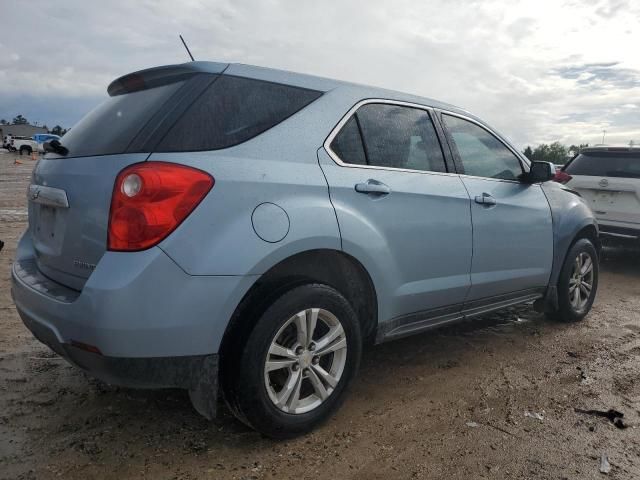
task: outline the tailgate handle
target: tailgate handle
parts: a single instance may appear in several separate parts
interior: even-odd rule
[[[60,208],[69,208],[69,205],[67,195],[65,191],[61,189],[45,186],[33,184],[29,186],[28,195],[29,201],[43,205]]]

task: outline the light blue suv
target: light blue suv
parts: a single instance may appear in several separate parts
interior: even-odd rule
[[[29,228],[20,241],[13,269],[13,298],[23,321],[36,337],[72,363],[107,382],[136,387],[176,387],[188,389],[195,408],[209,419],[215,415],[219,391],[239,419],[270,437],[288,437],[308,431],[336,410],[357,370],[363,344],[384,342],[519,303],[534,302],[538,309],[564,320],[581,320],[592,307],[598,280],[598,227],[591,212],[579,195],[552,179],[553,165],[528,161],[507,140],[469,112],[433,100],[321,78],[237,64],[194,62],[149,69],[118,78],[108,88],[109,97],[60,140],[47,143],[49,154],[36,165],[29,190]]]

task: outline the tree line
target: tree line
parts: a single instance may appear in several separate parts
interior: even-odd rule
[[[0,119],[0,125],[25,125],[30,123],[27,118],[20,114],[15,116],[11,122],[9,122],[5,119]],[[50,129],[46,125],[42,125],[42,128],[46,128],[47,132],[55,135],[62,136],[69,130],[58,125],[56,125]]]
[[[524,155],[529,159],[533,161],[544,161],[551,162],[555,164],[564,164],[571,158],[579,153],[584,148],[588,147],[590,144],[583,144],[566,146],[558,142],[554,142],[550,144],[541,144],[534,148],[527,146],[523,151]]]

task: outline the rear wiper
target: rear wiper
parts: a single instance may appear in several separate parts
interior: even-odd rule
[[[44,143],[43,147],[46,152],[52,152],[60,155],[65,156],[69,153],[68,149],[61,144],[58,140],[55,139]]]

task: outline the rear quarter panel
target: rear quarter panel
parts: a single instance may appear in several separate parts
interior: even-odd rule
[[[316,152],[331,129],[350,106],[349,100],[335,99],[330,92],[268,131],[248,141],[233,147],[216,151],[170,153],[153,153],[149,159],[180,163],[204,170],[214,177],[215,185],[202,202],[177,230],[159,245],[170,257],[188,273],[194,275],[244,275],[263,274],[279,262],[295,254],[314,249],[341,249],[340,234],[334,210],[330,202],[326,180],[318,163]],[[255,208],[264,203],[276,204],[285,211],[289,222],[288,232],[282,240],[274,242],[263,241],[254,230],[251,217]]]
[[[160,247],[190,275],[248,275],[265,273],[270,267],[296,253],[317,248],[340,249],[340,237],[334,211],[329,201],[326,182],[312,152],[311,161],[290,162],[285,159],[254,158],[229,152],[224,153],[206,152],[171,154],[155,154],[149,159],[181,163],[206,171],[214,177],[215,185],[202,202],[180,227],[161,243]],[[263,203],[275,204],[282,208],[288,217],[289,227],[284,239],[274,242],[265,241],[257,235],[252,222],[252,212]]]

